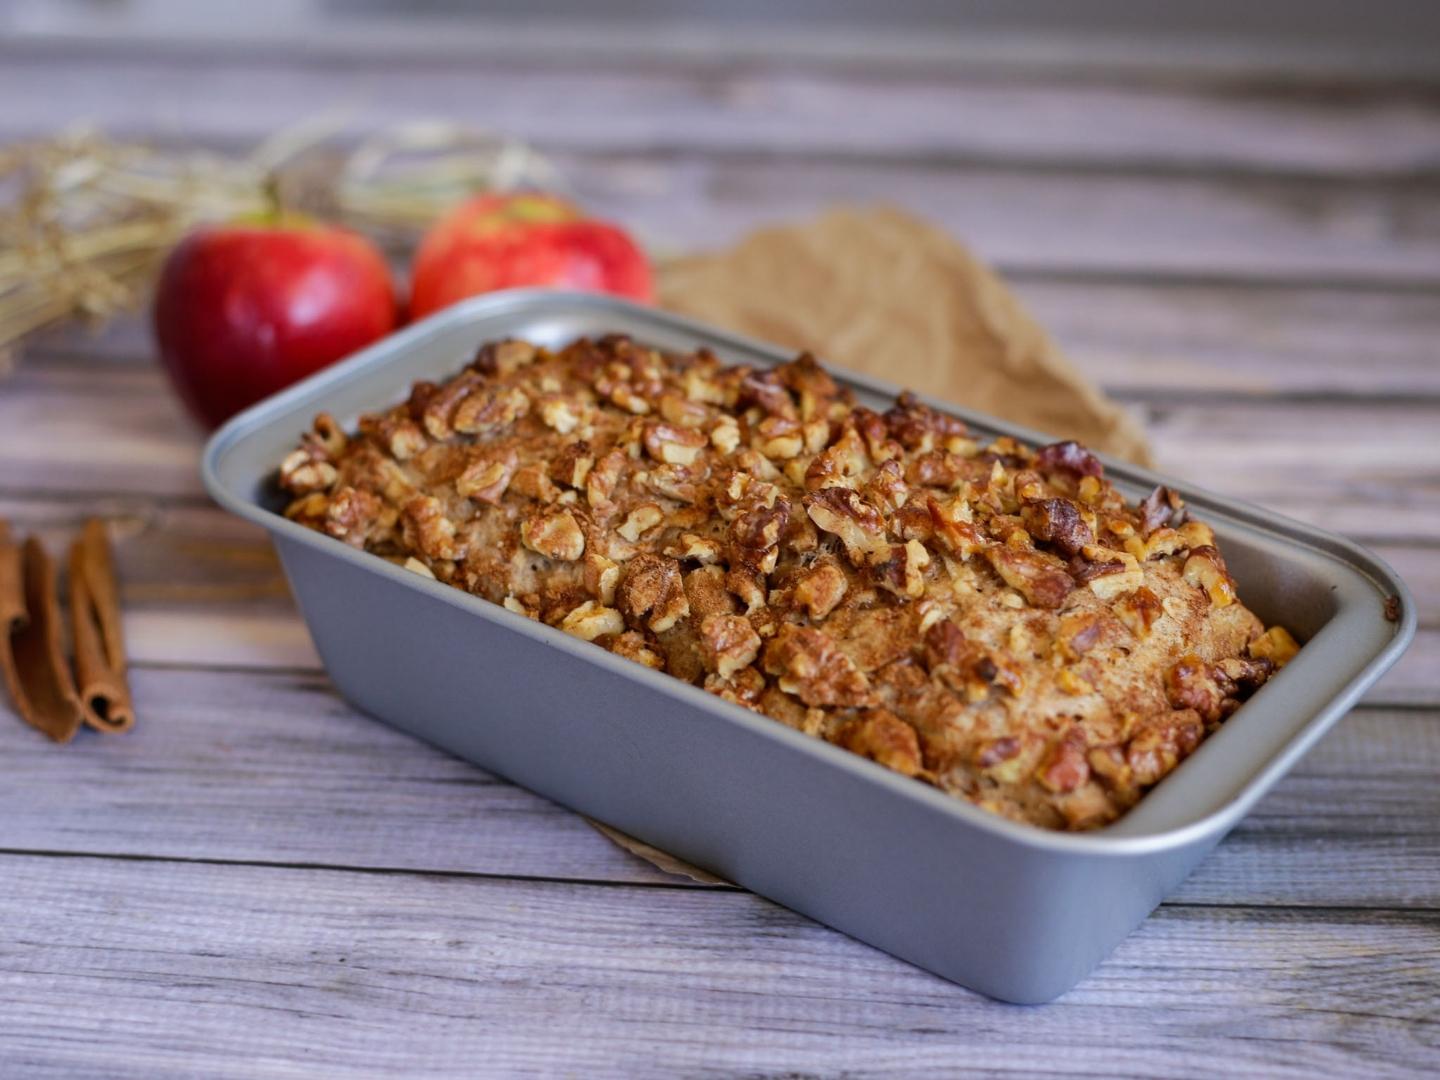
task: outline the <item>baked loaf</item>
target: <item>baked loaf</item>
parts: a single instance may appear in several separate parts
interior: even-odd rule
[[[363,418],[350,436],[324,413],[278,471],[291,519],[679,678],[1002,815],[1051,829],[1089,829],[1113,821],[1182,760],[1297,648],[1283,628],[1267,630],[1240,601],[1212,533],[1165,487],[1132,506],[1105,480],[1100,462],[1073,441],[1032,449],[1006,437],[984,445],[962,423],[903,394],[885,414],[860,406],[808,355],[772,370],[726,366],[708,351],[667,356],[622,337],[577,341],[556,353],[518,340],[489,344],[450,382],[415,384],[408,402]]]

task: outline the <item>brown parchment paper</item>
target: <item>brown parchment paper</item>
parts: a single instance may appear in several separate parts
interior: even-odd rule
[[[1088,446],[1140,464],[1152,463],[1139,423],[1090,383],[1063,355],[996,274],[943,231],[896,209],[843,207],[807,223],[761,229],[727,251],[683,257],[661,265],[658,280],[659,305],[664,308],[798,351],[809,350],[819,359]],[[609,827],[590,822],[614,843],[667,872],[712,885],[723,880]]]
[[[947,233],[903,212],[888,208],[836,209],[813,221],[758,230],[731,250],[676,259],[659,268],[659,306],[786,347],[813,352],[819,359],[1065,438],[1076,438],[1091,448],[1146,465],[1151,457],[1138,423],[1088,381],[1061,353],[996,274]]]

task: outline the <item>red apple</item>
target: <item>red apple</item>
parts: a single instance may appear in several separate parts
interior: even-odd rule
[[[256,223],[238,223],[200,229],[181,242],[168,258],[159,281],[154,304],[154,328],[163,361],[176,390],[199,422],[212,428],[245,407],[354,352],[394,330],[398,320],[392,280],[384,258],[370,242],[351,232],[300,218],[279,216]]]
[[[586,218],[580,208],[557,196],[537,192],[479,196],[464,203],[436,223],[424,237],[414,261],[410,311],[417,319],[472,295],[510,287],[547,286],[611,293],[647,302],[653,299],[652,273],[643,251],[622,229],[610,223]]]

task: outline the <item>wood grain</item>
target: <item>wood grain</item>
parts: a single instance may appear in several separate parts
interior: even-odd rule
[[[319,673],[152,670],[135,673],[135,701],[141,724],[125,740],[86,738],[71,753],[59,754],[0,710],[0,757],[11,763],[10,779],[0,793],[0,848],[378,868],[428,869],[496,875],[615,881],[670,880],[601,839],[570,812],[355,713],[336,697]],[[1432,763],[1440,754],[1440,713],[1364,709],[1347,718],[1257,809],[1177,895],[1191,902],[1440,908],[1440,838],[1433,829],[1440,810]]]
[[[0,862],[7,887],[0,908],[11,942],[0,954],[7,1004],[0,1023],[8,1063],[27,1076],[285,1076],[322,1069],[328,1077],[544,1072],[592,1076],[751,1075],[913,1075],[924,1070],[1118,1075],[1149,1072],[1162,1054],[1167,1075],[1208,1075],[1220,1059],[1230,1074],[1299,1077],[1416,1075],[1433,1065],[1440,1037],[1429,992],[1440,975],[1434,913],[1355,916],[1334,911],[1163,908],[1057,1008],[1024,1009],[988,1002],[746,893],[647,888],[94,859],[6,856]]]
[[[1420,89],[1303,84],[1282,95],[1268,87],[1222,82],[1154,83],[1138,93],[1134,81],[907,72],[900,64],[870,72],[785,65],[667,63],[660,56],[643,65],[543,56],[413,62],[303,57],[273,51],[217,56],[213,50],[171,50],[162,65],[137,50],[129,56],[53,47],[40,51],[0,45],[0,96],[29,105],[0,117],[0,138],[45,133],[82,119],[118,132],[240,141],[260,139],[296,121],[297,102],[313,113],[336,109],[351,130],[437,115],[509,132],[550,147],[604,151],[657,149],[752,154],[760,147],[789,154],[1018,163],[1182,171],[1284,172],[1325,176],[1429,175],[1440,166],[1440,99]]]

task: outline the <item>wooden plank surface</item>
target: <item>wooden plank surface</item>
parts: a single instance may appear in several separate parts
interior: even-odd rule
[[[200,437],[167,395],[141,322],[49,336],[0,385],[0,514],[59,548],[87,513],[109,517],[117,540],[141,726],[123,739],[86,735],[62,750],[0,714],[0,895],[0,1072],[29,1076],[512,1074],[909,1075],[921,1070],[1068,1075],[1405,1076],[1434,1072],[1440,1056],[1434,992],[1440,970],[1440,293],[1440,95],[1425,85],[1271,85],[1240,79],[1084,77],[900,64],[605,62],[488,53],[486,63],[347,56],[342,49],[261,51],[0,42],[1,127],[0,142],[86,116],[131,134],[233,147],[331,105],[351,106],[351,126],[435,115],[507,128],[553,151],[586,198],[677,252],[842,200],[886,198],[933,217],[1010,271],[1018,291],[1082,367],[1146,419],[1164,470],[1362,538],[1400,569],[1414,591],[1423,631],[1403,663],[1292,772],[1117,954],[1056,1006],[1026,1010],[989,1003],[752,896],[668,876],[612,846],[568,811],[357,715],[333,694],[261,534],[206,504],[195,469]]]
[[[1165,907],[1059,1007],[1025,1009],[988,1002],[744,892],[505,880],[434,874],[392,874],[3,855],[0,912],[12,936],[0,959],[7,996],[0,1034],[9,1062],[29,1076],[284,1076],[321,1069],[326,1076],[522,1074],[605,1076],[741,1075],[914,1075],[921,1071],[1078,1075],[1212,1076],[1221,1044],[1228,1070],[1273,1077],[1416,1076],[1435,1063],[1440,1030],[1433,1013],[1433,988],[1440,975],[1439,927],[1434,912],[1356,915],[1334,910]]]
[[[568,811],[355,713],[335,696],[320,673],[272,671],[219,672],[169,668],[136,673],[136,704],[148,722],[127,739],[91,739],[60,755],[41,737],[10,722],[0,727],[0,754],[27,781],[0,791],[0,849],[381,869],[387,868],[629,882],[674,880],[615,848]],[[1440,854],[1440,787],[1434,784],[1433,761],[1440,756],[1440,718],[1427,712],[1365,708],[1344,720],[1176,895],[1183,902],[1440,909],[1440,880],[1433,871]]]

